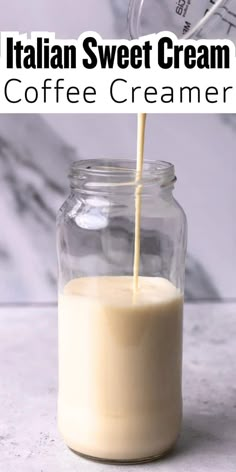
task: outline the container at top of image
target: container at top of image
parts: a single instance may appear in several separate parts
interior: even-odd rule
[[[236,38],[236,0],[134,0],[130,0],[128,19],[130,34],[132,38],[137,38],[144,35],[166,31],[171,31],[178,37],[192,38],[197,39],[201,38],[208,39],[229,39],[235,42]]]
[[[59,429],[67,445],[78,453],[104,461],[127,462],[138,462],[152,459],[166,452],[175,443],[180,428],[182,407],[181,388],[182,318],[186,237],[186,220],[184,212],[173,196],[174,183],[176,179],[173,165],[161,161],[145,163],[142,180],[137,181],[134,161],[116,160],[87,160],[74,163],[70,172],[71,193],[59,212],[57,220],[57,241],[59,276],[59,374],[58,419]],[[135,191],[137,185],[141,185],[142,198],[139,288],[134,302],[132,290],[135,219]]]

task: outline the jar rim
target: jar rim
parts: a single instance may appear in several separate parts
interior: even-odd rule
[[[176,179],[175,174],[175,169],[173,164],[167,161],[159,160],[144,160],[142,176],[138,175],[136,168],[136,161],[131,159],[110,159],[102,158],[100,159],[88,159],[78,160],[72,163],[69,173],[69,177],[72,188],[83,186],[86,180],[87,187],[104,187],[131,186],[142,185],[150,183],[159,183],[160,186],[168,186],[174,183]]]

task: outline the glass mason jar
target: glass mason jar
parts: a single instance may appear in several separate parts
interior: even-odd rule
[[[172,192],[176,178],[173,164],[160,161],[145,161],[141,182],[136,180],[135,161],[113,160],[89,160],[75,162],[70,169],[71,193],[59,212],[57,222],[57,242],[59,273],[59,376],[58,419],[59,429],[67,445],[73,450],[85,456],[104,461],[125,463],[149,461],[162,455],[174,445],[180,430],[182,411],[181,378],[182,350],[182,322],[186,237],[186,217],[181,207],[174,198]],[[141,213],[140,266],[137,293],[133,293],[133,272],[135,217],[135,198],[137,185],[141,185]]]

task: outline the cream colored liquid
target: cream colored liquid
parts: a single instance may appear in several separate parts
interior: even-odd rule
[[[133,281],[134,301],[136,297],[136,293],[138,289],[138,283],[140,260],[140,238],[141,216],[141,185],[138,185],[136,189],[135,200],[135,233],[134,250]],[[146,122],[146,114],[140,113],[138,116],[137,141],[137,148],[136,171],[136,181],[139,181],[142,177],[143,166],[144,152],[145,128]]]
[[[181,386],[182,330],[182,317],[183,299],[179,291],[166,279],[139,276],[140,256],[141,200],[142,186],[137,184],[135,196],[135,232],[133,277],[93,277],[71,280],[65,287],[63,293],[59,295],[59,387],[58,414],[59,428],[67,445],[79,453],[101,459],[119,461],[134,461],[143,460],[161,455],[173,445],[177,438],[180,426],[182,410]],[[141,180],[143,167],[144,141],[146,114],[138,114],[138,125],[136,181]]]
[[[179,431],[181,419],[181,374],[182,312],[183,300],[181,294],[170,282],[163,278],[139,277],[139,289],[136,296],[136,303],[133,305],[133,276],[128,277],[95,277],[75,279],[68,283],[59,297],[59,395],[58,410],[59,428],[67,445],[80,453],[103,459],[122,461],[139,460],[160,455],[170,448],[176,440]]]

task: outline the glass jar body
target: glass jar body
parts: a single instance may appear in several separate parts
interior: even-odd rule
[[[182,349],[182,318],[185,252],[186,246],[186,219],[183,211],[173,197],[170,186],[162,188],[158,184],[142,188],[142,198],[139,293],[135,299],[131,296],[132,286],[134,244],[135,195],[134,187],[118,186],[108,191],[86,192],[74,189],[59,213],[57,223],[57,238],[59,273],[59,376],[58,421],[60,431],[67,445],[78,453],[101,460],[115,462],[140,462],[150,460],[163,454],[175,444],[180,429],[182,410],[181,379]],[[153,290],[163,290],[162,284],[169,294],[167,298],[153,296]],[[145,299],[147,289],[150,299]]]

